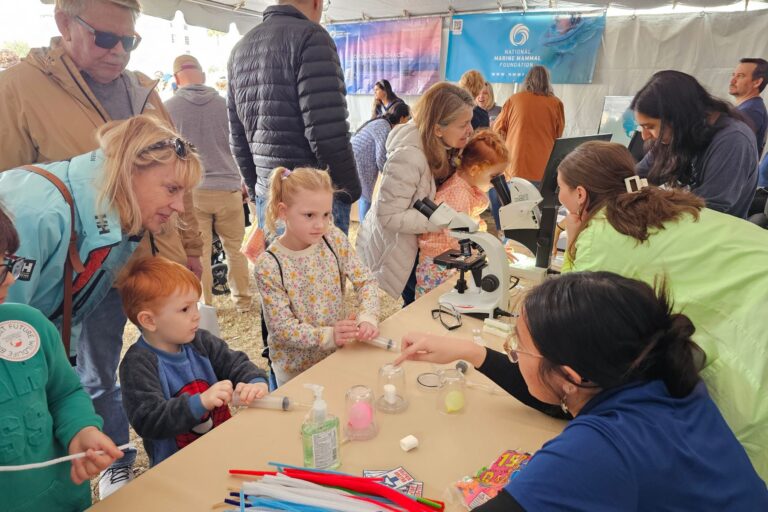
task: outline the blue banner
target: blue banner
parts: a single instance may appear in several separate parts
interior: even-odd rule
[[[550,72],[553,83],[591,83],[597,56],[604,31],[606,18],[604,13],[568,13],[550,14],[499,13],[495,14],[457,15],[452,18],[447,59],[447,80],[458,81],[462,74],[471,69],[478,69],[489,82],[512,83],[522,82],[528,70],[535,65],[544,65]]]

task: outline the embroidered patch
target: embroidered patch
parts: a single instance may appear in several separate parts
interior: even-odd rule
[[[25,258],[22,268],[17,281],[30,281],[36,264],[36,260]]]
[[[96,225],[99,230],[99,234],[105,234],[110,233],[110,230],[108,222],[107,216],[103,214],[99,215],[94,216],[96,223]]]
[[[25,322],[13,320],[0,322],[0,358],[13,362],[19,362],[27,360],[34,356],[38,351],[40,347],[40,337],[37,331],[29,324]]]

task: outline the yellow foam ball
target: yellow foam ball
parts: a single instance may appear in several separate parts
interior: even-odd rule
[[[449,392],[445,396],[444,401],[446,412],[451,413],[457,412],[461,410],[465,405],[465,401],[464,394],[460,391],[454,390]]]

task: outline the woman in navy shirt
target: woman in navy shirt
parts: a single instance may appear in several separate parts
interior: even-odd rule
[[[417,333],[405,335],[400,361],[407,359],[446,363],[462,357],[497,382],[504,382],[505,367],[512,381],[522,377],[530,395],[526,400],[555,405],[574,417],[561,434],[544,445],[496,498],[474,510],[479,512],[556,511],[744,511],[768,510],[768,489],[752,467],[745,452],[721,416],[698,375],[705,355],[691,339],[694,327],[686,316],[674,313],[663,289],[658,294],[647,284],[606,272],[569,273],[538,286],[526,296],[514,335],[504,346],[509,358],[468,341]]]

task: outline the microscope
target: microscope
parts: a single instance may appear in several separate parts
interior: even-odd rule
[[[439,299],[439,304],[451,304],[459,313],[494,318],[508,310],[510,273],[507,254],[501,241],[490,233],[478,232],[479,225],[466,214],[457,212],[445,204],[437,205],[427,198],[415,202],[414,207],[434,224],[449,230],[449,235],[459,241],[459,249],[446,251],[435,258],[434,262],[439,265],[459,270],[459,278],[453,290],[442,295]],[[465,279],[468,272],[471,276],[470,280]]]
[[[515,177],[507,183],[503,174],[491,180],[500,200],[499,219],[505,236],[521,244],[531,251],[534,257],[530,257],[522,254],[516,254],[517,261],[510,264],[510,275],[530,281],[534,284],[542,282],[548,273],[554,241],[554,232],[559,204],[556,200],[556,196],[547,202],[537,187],[527,180]]]

